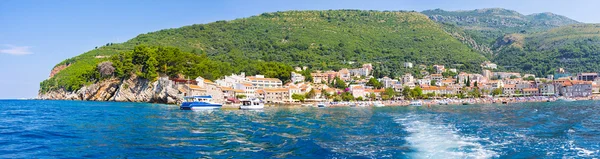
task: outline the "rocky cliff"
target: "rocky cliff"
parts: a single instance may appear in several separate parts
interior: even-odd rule
[[[38,99],[63,100],[78,100],[101,101],[137,102],[146,102],[161,103],[174,104],[182,101],[183,93],[178,90],[176,84],[165,77],[159,79],[159,80],[152,82],[148,80],[133,76],[128,79],[122,80],[113,78],[97,83],[85,86],[78,90],[72,92],[68,92],[61,89],[38,94]]]

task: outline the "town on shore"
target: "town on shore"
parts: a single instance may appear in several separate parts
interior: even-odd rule
[[[537,77],[532,74],[523,74],[515,72],[496,72],[497,68],[496,64],[487,61],[481,64],[482,74],[461,72],[454,68],[447,68],[443,65],[428,66],[424,65],[413,66],[412,62],[405,62],[403,67],[420,69],[417,74],[406,73],[400,77],[394,78],[387,77],[377,78],[372,76],[373,66],[369,63],[364,64],[359,68],[345,68],[335,71],[331,70],[327,71],[311,70],[306,67],[295,67],[295,71],[290,72],[291,80],[285,84],[278,78],[267,78],[263,75],[247,76],[243,73],[235,74],[213,81],[198,77],[192,80],[180,78],[170,80],[175,82],[183,96],[210,95],[215,102],[226,104],[236,103],[243,99],[259,99],[270,105],[299,105],[305,103],[328,103],[332,106],[344,106],[350,103],[361,103],[371,105],[376,101],[392,106],[406,105],[415,100],[423,101],[427,104],[446,104],[531,102],[544,102],[562,99],[572,100],[583,99],[594,99],[594,94],[599,92],[600,88],[597,84],[600,80],[597,73],[580,73],[572,74],[567,72],[562,68],[557,68],[555,74],[544,77]]]

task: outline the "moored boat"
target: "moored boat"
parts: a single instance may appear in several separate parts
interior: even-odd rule
[[[264,103],[262,102],[258,99],[253,99],[255,100],[243,100],[241,101],[242,105],[240,105],[240,109],[263,109],[264,107]]]
[[[187,110],[207,109],[220,109],[222,106],[222,104],[212,102],[212,97],[210,96],[187,96],[189,97],[184,97],[184,102],[180,105],[180,109]]]
[[[409,105],[412,106],[422,106],[423,103],[421,101],[415,100],[417,101],[411,101]]]
[[[325,103],[319,103],[318,102],[317,107],[326,107]]]

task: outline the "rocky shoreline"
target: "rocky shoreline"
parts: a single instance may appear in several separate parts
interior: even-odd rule
[[[113,78],[89,85],[75,91],[69,92],[62,89],[49,91],[50,92],[40,92],[38,95],[38,99],[47,100],[75,100],[98,101],[136,102],[145,102],[156,103],[173,104],[180,103],[183,99],[183,93],[178,90],[174,82],[169,80],[167,77],[163,77],[154,82],[134,76],[127,79],[121,80]]]

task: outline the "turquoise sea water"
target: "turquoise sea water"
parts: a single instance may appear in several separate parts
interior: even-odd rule
[[[541,103],[528,103],[507,105],[436,106],[430,107],[336,108],[267,108],[261,111],[221,110],[207,111],[183,111],[174,106],[155,104],[100,102],[13,100],[0,100],[0,158],[194,158],[199,157],[224,158],[432,158],[600,158],[600,103],[593,101]]]

